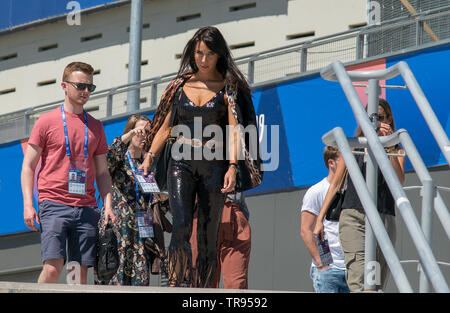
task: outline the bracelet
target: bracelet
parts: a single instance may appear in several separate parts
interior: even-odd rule
[[[236,163],[230,163],[228,167],[229,167],[233,166],[237,171],[237,168],[238,164]]]

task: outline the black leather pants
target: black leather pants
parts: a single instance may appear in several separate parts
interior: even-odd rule
[[[173,227],[170,245],[168,250],[169,274],[169,285],[174,286],[210,287],[217,265],[217,240],[222,211],[226,196],[220,191],[223,186],[224,176],[228,168],[227,161],[187,160],[176,161],[172,158],[169,164],[168,181],[169,202],[173,218]],[[195,274],[192,269],[190,241],[196,198],[198,202],[198,255]]]

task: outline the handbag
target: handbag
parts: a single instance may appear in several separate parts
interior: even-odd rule
[[[163,149],[156,159],[154,161],[151,166],[151,171],[158,186],[161,192],[168,192],[167,179],[168,168],[171,157],[171,153],[172,147],[175,141],[175,138],[171,136],[172,128],[174,124],[175,118],[177,114],[179,95],[181,91],[182,87],[180,87],[175,94],[173,104],[171,117],[169,123],[170,130]]]
[[[335,222],[339,221],[339,218],[342,210],[342,206],[344,199],[346,190],[344,188],[345,182],[348,174],[348,170],[346,168],[339,185],[339,189],[333,197],[327,209],[325,218],[330,221],[334,221]]]
[[[100,233],[99,238],[97,250],[96,265],[96,270],[97,276],[100,281],[110,281],[116,272],[119,266],[119,260],[117,238],[113,230],[111,223],[107,223],[104,233]]]

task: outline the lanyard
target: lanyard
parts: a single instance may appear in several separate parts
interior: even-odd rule
[[[128,149],[126,154],[131,168],[134,174],[136,173],[136,171],[133,160],[132,161],[131,155]],[[136,202],[140,201],[139,200],[139,184],[135,176],[135,184],[136,198]]]
[[[128,149],[126,154],[131,168],[134,174],[135,178],[135,183],[136,199],[137,204],[139,201],[139,183],[136,177],[136,169],[134,165],[134,163],[131,157],[129,150]],[[153,194],[151,194],[150,197],[150,203],[153,199]]]
[[[65,106],[61,105],[61,111],[64,128],[65,141],[66,149],[66,155],[70,157],[71,154],[70,149],[68,133],[67,129],[67,125],[66,116],[64,111],[64,107]],[[85,128],[84,149],[84,156],[85,160],[87,158],[88,146],[88,125],[86,112],[83,110]]]

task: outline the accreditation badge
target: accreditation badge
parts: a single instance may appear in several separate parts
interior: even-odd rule
[[[144,193],[157,193],[161,192],[154,178],[150,173],[146,176],[144,176],[144,171],[138,168],[135,172],[136,181],[140,184],[139,185]]]
[[[68,174],[68,193],[73,194],[86,195],[86,159],[81,160],[71,159],[70,157],[70,162]]]
[[[151,210],[147,211],[144,211],[136,212],[138,223],[139,234],[140,238],[152,238],[154,237],[153,224]]]

